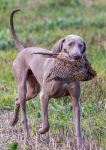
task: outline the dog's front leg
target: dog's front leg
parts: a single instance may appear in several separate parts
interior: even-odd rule
[[[49,130],[49,126],[48,117],[48,98],[42,91],[40,94],[40,99],[41,109],[42,123],[42,127],[37,131],[41,134],[43,134]]]
[[[69,92],[70,90],[70,94],[72,97],[73,111],[73,116],[75,124],[75,131],[77,143],[77,146],[81,148],[82,146],[82,136],[80,122],[80,83],[79,82],[75,82],[75,84],[74,82],[71,88],[70,86]]]
[[[74,97],[73,98],[73,116],[75,124],[75,131],[77,143],[77,146],[81,148],[82,146],[82,136],[80,122],[80,100]]]

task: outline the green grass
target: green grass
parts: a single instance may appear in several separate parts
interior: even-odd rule
[[[105,126],[106,94],[106,32],[106,10],[105,12],[106,5],[105,1],[101,2],[95,0],[92,5],[88,5],[81,1],[77,0],[76,1],[72,0],[61,0],[56,2],[53,0],[45,0],[45,2],[41,0],[32,1],[24,0],[19,0],[18,2],[6,0],[1,0],[0,11],[0,68],[0,110],[8,109],[9,110],[13,110],[14,101],[16,94],[16,84],[12,72],[12,63],[18,52],[15,49],[12,37],[11,36],[9,28],[9,16],[11,11],[16,8],[20,8],[23,10],[16,14],[15,17],[14,22],[16,30],[20,38],[26,46],[28,39],[32,38],[36,44],[40,46],[45,48],[50,49],[57,40],[66,35],[71,34],[77,34],[83,37],[87,44],[87,51],[89,59],[92,65],[98,73],[98,77],[92,81],[82,83],[82,87],[81,100],[82,103],[81,108],[81,122],[84,132],[84,136],[89,137],[93,137],[89,138],[92,142],[92,138],[96,141],[97,144],[106,149],[106,137]],[[67,97],[57,101],[51,100],[49,107],[49,118],[52,129],[51,128],[53,135],[58,128],[70,129],[74,128],[72,114],[72,106],[71,101],[68,100],[68,97]],[[32,102],[28,102],[28,106],[27,110],[28,114],[34,118],[34,121],[31,126],[33,132],[37,132],[34,125],[38,125],[41,121],[39,98],[35,98]]]
[[[18,143],[15,141],[14,141],[8,146],[8,150],[18,150]]]

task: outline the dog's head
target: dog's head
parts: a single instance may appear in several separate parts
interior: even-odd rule
[[[77,59],[80,59],[85,53],[86,49],[86,45],[83,39],[84,38],[79,37],[81,36],[73,35],[70,35],[66,36],[67,37],[61,39],[53,46],[52,51],[54,53],[58,53],[62,51],[63,52],[69,53],[68,54],[71,59],[79,60]]]
[[[81,59],[84,55],[86,50],[86,45],[83,39],[84,38],[79,37],[81,36],[73,35],[69,35],[67,36],[64,38],[63,38],[56,42],[57,43],[53,46],[52,51],[53,52],[48,53],[40,52],[34,53],[36,54],[40,54],[44,56],[45,57],[50,58],[57,57],[57,56],[60,52],[64,52],[68,54],[68,56],[71,60],[74,59],[72,60],[77,60]]]

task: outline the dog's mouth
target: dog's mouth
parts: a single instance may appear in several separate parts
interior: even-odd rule
[[[83,57],[81,55],[77,54],[70,55],[69,52],[68,53],[66,49],[64,49],[63,53],[65,54],[66,58],[70,59],[70,61],[78,61]]]
[[[81,55],[77,54],[70,55],[65,48],[64,51],[63,51],[67,58],[71,60],[69,61],[78,61],[83,57]]]
[[[68,54],[70,53],[63,52],[57,53],[47,53],[41,52],[37,52],[35,53],[31,53],[34,54],[39,54],[45,57],[50,58],[55,58],[64,59],[71,62],[76,62],[81,60],[82,58],[82,56],[76,55],[72,56]]]
[[[69,57],[70,59],[70,61],[79,61],[83,58],[81,57],[79,58]]]
[[[72,56],[68,55],[68,56],[71,62],[72,61],[80,61],[82,58],[83,57],[78,55]]]

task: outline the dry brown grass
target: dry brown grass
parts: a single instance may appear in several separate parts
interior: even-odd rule
[[[44,135],[39,135],[36,133],[32,133],[32,137],[31,148],[33,150],[77,150],[77,149],[74,137],[74,133],[73,129],[65,131],[61,129],[58,129],[56,134],[51,134],[51,131],[48,133]],[[14,128],[9,125],[10,119],[11,121],[12,112],[4,111],[2,112],[0,112],[0,123],[1,121],[0,128],[0,149],[3,150],[7,150],[7,149],[12,150],[16,150],[16,148],[11,148],[9,149],[10,145],[18,144],[18,150],[25,150],[27,149],[27,145],[24,144],[23,132],[20,121],[19,124],[15,127]],[[82,150],[103,150],[99,148],[93,140],[91,142],[90,138],[88,138],[84,140],[85,144],[83,149],[82,147]]]

